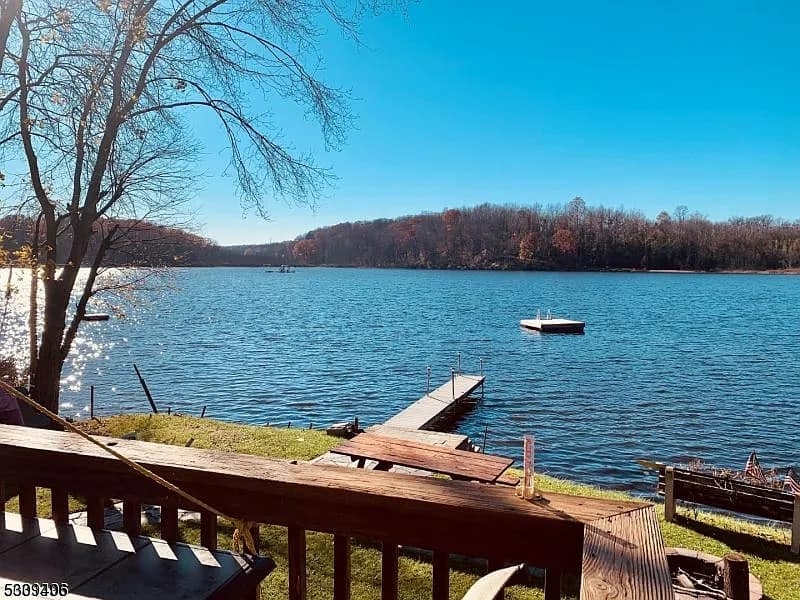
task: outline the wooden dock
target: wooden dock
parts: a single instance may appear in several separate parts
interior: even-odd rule
[[[437,423],[450,417],[461,408],[465,400],[477,389],[483,386],[485,377],[481,375],[468,375],[461,373],[455,373],[449,381],[438,388],[426,394],[420,399],[384,423],[385,426],[414,430],[433,429]]]

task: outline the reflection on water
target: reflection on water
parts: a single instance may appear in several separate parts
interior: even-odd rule
[[[519,457],[523,432],[537,435],[537,467],[558,476],[641,491],[654,483],[633,461],[642,457],[671,461],[684,456],[700,456],[709,462],[741,468],[750,450],[757,449],[765,466],[785,466],[798,462],[798,378],[800,332],[795,326],[800,308],[800,276],[732,275],[514,273],[347,269],[301,269],[291,274],[234,268],[174,270],[172,288],[147,289],[138,304],[124,304],[125,319],[83,324],[64,371],[63,413],[86,415],[90,385],[95,386],[96,410],[102,414],[150,409],[131,366],[138,363],[159,407],[198,415],[205,405],[209,416],[252,423],[278,422],[317,426],[358,416],[365,425],[383,421],[423,394],[426,366],[431,365],[435,385],[446,380],[460,350],[465,371],[476,371],[481,357],[487,377],[485,400],[459,423],[459,429],[481,444],[485,430],[487,451]],[[518,320],[532,316],[538,308],[587,321],[585,336],[542,335],[519,329]],[[4,351],[27,352],[24,276],[2,334]],[[111,312],[110,307],[93,306],[93,310]]]

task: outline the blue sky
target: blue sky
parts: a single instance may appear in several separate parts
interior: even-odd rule
[[[778,2],[511,2],[494,8],[491,3],[422,1],[401,14],[384,14],[364,22],[361,48],[333,33],[320,41],[327,82],[352,90],[357,126],[340,152],[325,152],[318,130],[294,111],[275,112],[284,135],[297,149],[313,152],[319,165],[330,166],[339,179],[314,210],[270,202],[271,221],[241,213],[232,180],[221,175],[227,161],[219,143],[203,121],[196,122],[205,151],[195,204],[206,236],[224,244],[289,240],[311,229],[344,221],[391,217],[483,203],[556,204],[581,196],[589,204],[640,210],[649,217],[683,204],[713,220],[765,214],[800,220],[800,36],[800,3]]]

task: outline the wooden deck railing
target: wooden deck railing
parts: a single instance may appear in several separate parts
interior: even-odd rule
[[[520,500],[509,487],[290,462],[246,455],[125,440],[107,440],[115,449],[229,516],[254,522],[288,527],[289,600],[303,600],[306,596],[306,530],[334,534],[334,600],[348,600],[350,585],[350,540],[355,537],[379,541],[382,546],[382,600],[397,599],[399,544],[433,550],[432,597],[436,600],[448,599],[448,555],[457,554],[488,559],[490,564],[523,563],[547,569],[547,598],[558,598],[561,571],[580,573],[585,523],[623,511],[641,508],[641,504],[548,494],[545,502],[533,503]],[[0,480],[19,486],[20,513],[28,517],[37,516],[35,487],[51,489],[53,520],[66,523],[68,493],[87,497],[89,526],[102,529],[104,498],[123,498],[123,527],[129,534],[139,534],[141,503],[146,502],[162,506],[161,535],[167,542],[178,539],[177,508],[196,509],[192,504],[171,495],[96,446],[74,434],[0,425]],[[201,543],[213,550],[217,542],[217,517],[201,511]]]

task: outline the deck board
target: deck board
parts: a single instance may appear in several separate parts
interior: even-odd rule
[[[582,572],[581,577],[581,600],[671,600],[675,597],[660,529],[654,508],[648,506],[598,520],[585,526]]]

